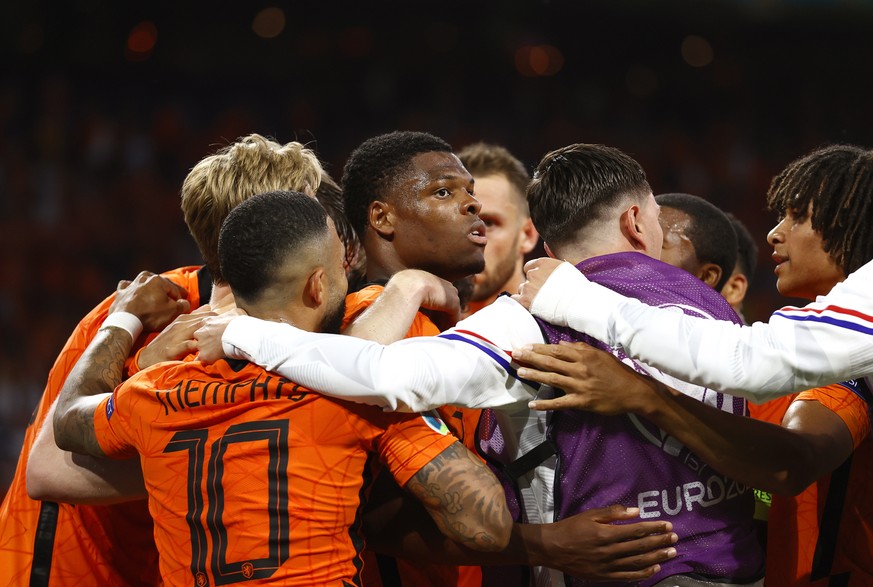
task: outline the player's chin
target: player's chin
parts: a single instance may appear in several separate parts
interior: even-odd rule
[[[473,285],[473,275],[480,273],[484,270],[485,265],[484,254],[480,251],[467,249],[465,250],[456,250],[453,254],[449,253],[443,260],[445,271],[441,274],[454,276],[448,281],[455,281],[459,279],[469,279],[471,289]]]
[[[485,268],[484,251],[479,251],[469,256],[469,264],[465,268],[469,275],[480,274]]]

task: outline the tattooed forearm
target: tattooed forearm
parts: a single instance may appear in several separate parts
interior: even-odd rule
[[[132,347],[133,342],[127,332],[118,328],[112,327],[101,329],[84,352],[67,378],[58,398],[53,422],[56,444],[65,450],[103,456],[103,452],[96,439],[94,428],[94,410],[97,404],[121,382],[124,362]]]
[[[470,548],[478,550],[500,550],[505,546],[509,538],[511,523],[502,487],[489,469],[457,441],[431,461],[410,480],[407,487],[424,505],[442,532],[448,537]]]

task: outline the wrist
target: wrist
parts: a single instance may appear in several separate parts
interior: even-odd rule
[[[133,356],[129,358],[126,364],[127,372],[127,378],[131,377],[142,369],[140,365],[140,358],[143,352],[148,346],[144,346],[139,348]]]
[[[670,391],[669,387],[660,382],[651,378],[640,378],[637,387],[637,391],[631,395],[637,400],[630,411],[637,415],[655,422],[660,419],[659,415],[664,407],[666,399],[670,395]]]
[[[410,298],[410,301],[420,306],[429,297],[433,283],[427,277],[429,276],[418,270],[407,270],[402,272],[402,280],[397,283],[403,293]]]
[[[579,280],[587,281],[575,267],[567,262],[562,262],[543,283],[531,302],[530,313],[550,323],[561,326],[567,326],[567,306],[572,305],[572,301],[576,299],[576,286],[575,282]],[[573,291],[573,295],[567,294]]]
[[[143,330],[143,324],[139,317],[131,313],[123,311],[118,311],[109,314],[102,324],[100,328],[114,327],[119,328],[129,333],[133,341],[137,340]]]
[[[549,561],[548,552],[549,548],[545,543],[550,540],[550,536],[553,529],[553,524],[514,523],[510,546],[515,546],[513,554],[518,562],[531,566],[547,566]]]

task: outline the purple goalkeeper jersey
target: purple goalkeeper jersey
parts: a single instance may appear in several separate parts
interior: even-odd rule
[[[649,422],[635,415],[605,416],[574,410],[550,412],[544,430],[547,441],[529,451],[511,448],[525,443],[507,440],[509,435],[521,438],[521,427],[532,427],[529,423],[517,425],[514,431],[497,427],[501,414],[485,412],[480,428],[480,448],[488,460],[497,464],[505,487],[554,453],[553,507],[555,521],[586,510],[616,504],[639,507],[643,521],[669,520],[679,538],[676,558],[661,564],[662,570],[655,577],[635,584],[646,587],[673,575],[682,574],[729,582],[750,582],[763,576],[763,551],[753,526],[753,490],[718,473],[672,437]],[[620,253],[587,259],[577,266],[590,280],[651,305],[676,308],[688,314],[736,322],[740,320],[723,297],[691,274],[639,253]],[[737,415],[747,415],[745,400],[675,380],[579,332],[539,321],[547,342],[582,341],[610,352],[642,373],[649,374],[710,405]],[[567,585],[618,585],[563,577]],[[525,498],[510,489],[509,502],[514,505]]]

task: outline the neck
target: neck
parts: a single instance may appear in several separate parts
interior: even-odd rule
[[[210,297],[209,304],[214,312],[219,313],[235,308],[236,306],[233,294],[229,285],[223,284],[213,283],[212,292]]]
[[[364,240],[364,249],[366,253],[366,280],[371,281],[388,280],[396,273],[408,268],[404,264],[398,257],[394,248],[391,243],[367,231]]]
[[[631,252],[637,250],[629,246],[590,246],[590,242],[585,245],[574,245],[572,244],[556,248],[553,252],[555,257],[575,265],[587,259],[604,255],[625,252]]]
[[[497,299],[501,293],[506,292],[510,294],[517,294],[519,287],[526,279],[524,274],[523,267],[524,263],[523,259],[519,259],[514,272],[511,278],[507,280],[504,284],[487,297],[479,300],[472,300],[467,304],[467,308],[462,317],[464,318],[489,305]]]
[[[303,307],[288,307],[280,309],[267,308],[255,305],[244,309],[249,315],[267,321],[286,323],[305,331],[316,332],[320,324],[320,317],[311,309]]]
[[[555,257],[569,262],[575,265],[587,259],[604,255],[625,252],[639,252],[651,256],[649,251],[638,247],[620,230],[603,230],[592,227],[591,231],[586,229],[585,234],[577,234],[575,239],[559,246],[550,248]]]

